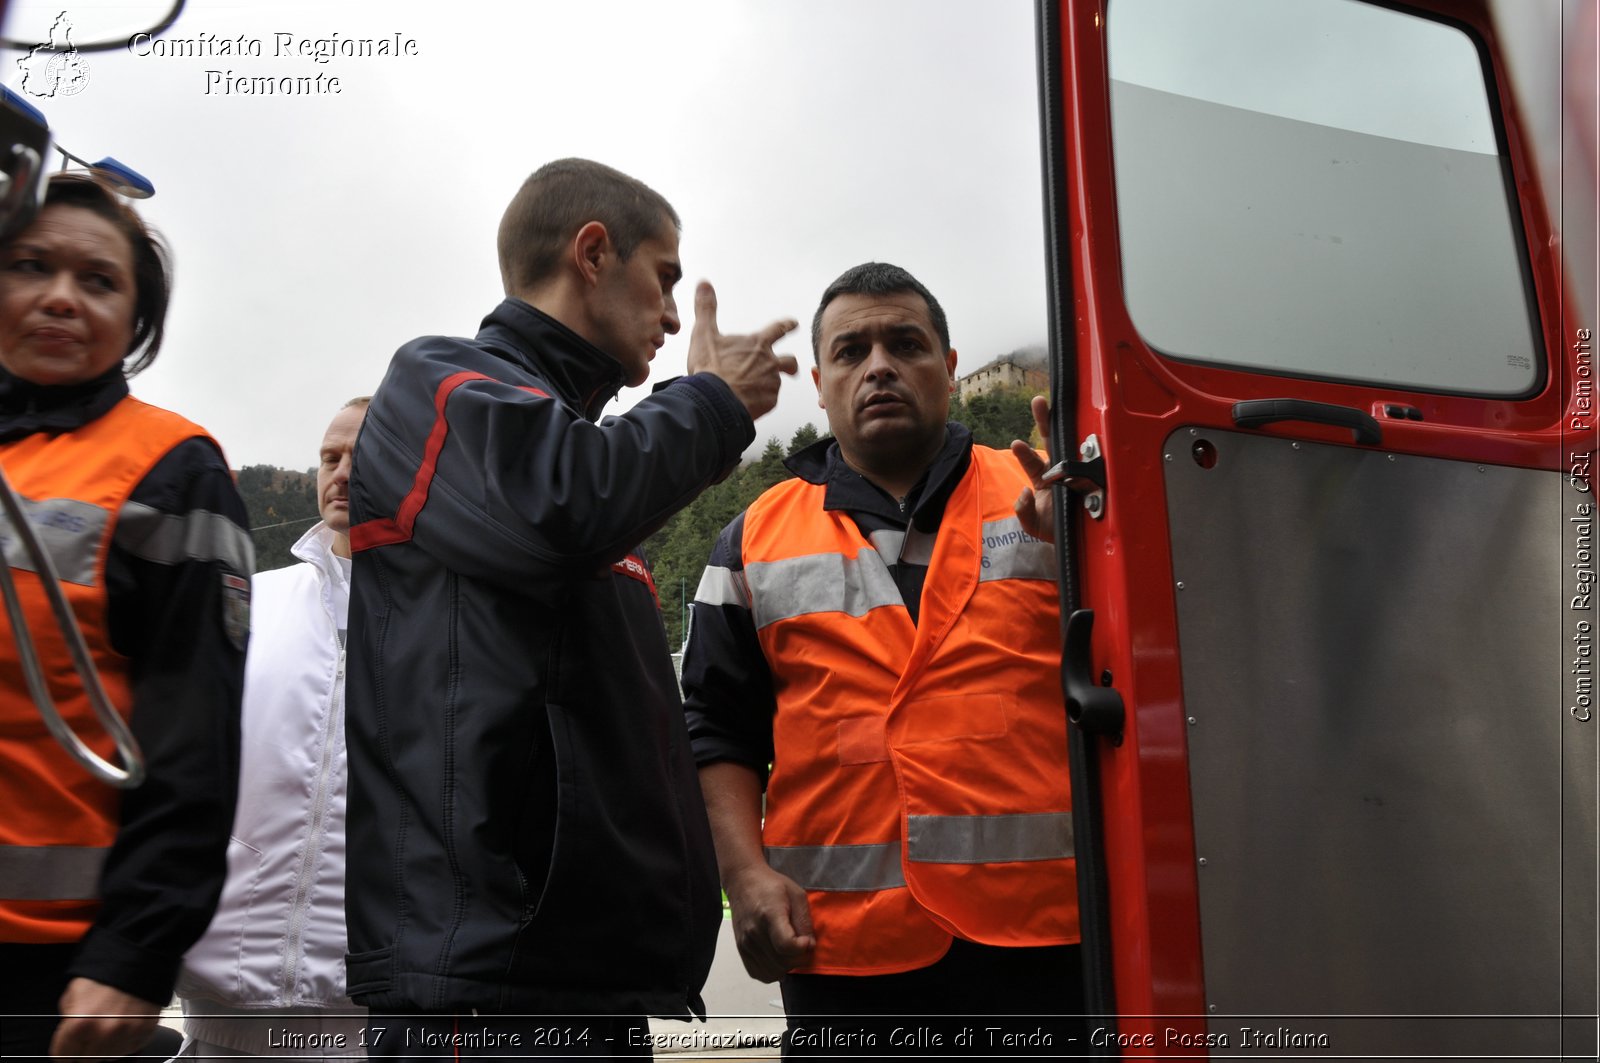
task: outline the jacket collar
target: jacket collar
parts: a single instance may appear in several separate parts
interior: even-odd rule
[[[784,465],[798,477],[810,483],[826,485],[824,510],[877,510],[876,500],[888,500],[888,496],[845,463],[835,439],[826,437],[786,458]],[[947,421],[944,445],[911,493],[915,498],[911,518],[920,530],[930,530],[937,527],[941,519],[945,503],[969,467],[973,442],[971,433],[963,424]]]
[[[77,384],[55,386],[34,384],[0,369],[0,441],[14,440],[43,431],[57,433],[74,430],[102,416],[130,393],[120,363],[98,378]]]
[[[606,404],[618,393],[624,382],[624,370],[617,360],[580,336],[558,320],[517,298],[508,297],[483,320],[478,340],[516,355],[515,359],[553,386],[562,400],[578,408],[586,419],[596,420]]]
[[[314,566],[324,577],[336,586],[343,582],[342,574],[337,557],[333,553],[334,531],[323,521],[318,521],[290,548],[293,556]]]

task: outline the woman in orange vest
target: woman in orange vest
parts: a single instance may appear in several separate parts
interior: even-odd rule
[[[0,1026],[0,1053],[9,1058],[65,1055],[94,1061],[125,1056],[150,1040],[186,949],[206,929],[222,883],[237,782],[238,726],[252,557],[247,515],[221,451],[201,427],[130,397],[126,377],[151,364],[160,346],[171,288],[162,244],[106,184],[86,174],[59,174],[50,179],[40,214],[0,250],[0,464],[54,567],[109,696],[142,748],[148,775],[139,787],[122,792],[91,776],[49,733],[26,688],[15,637],[0,637],[0,999],[12,1017]],[[0,539],[56,705],[67,723],[107,760],[113,743],[96,721],[27,554],[2,518]]]

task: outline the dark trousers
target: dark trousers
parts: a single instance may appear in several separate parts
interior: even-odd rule
[[[0,1025],[0,1055],[7,1060],[48,1060],[50,1042],[61,1018],[57,1010],[60,998],[69,980],[67,970],[77,950],[77,944],[44,945],[0,943],[0,1011],[9,1016]],[[181,1035],[167,1027],[158,1027],[150,1042],[133,1059],[168,1058],[175,1054],[181,1042]]]
[[[783,1058],[882,1059],[958,1056],[978,1059],[1023,1056],[1070,1059],[1088,1055],[1087,1028],[1084,1019],[1080,947],[1000,948],[956,940],[943,958],[929,967],[899,974],[866,976],[788,974],[781,983],[788,1027],[782,1052]]]
[[[584,1016],[572,1017],[480,1015],[456,1014],[369,1015],[364,1040],[370,1058],[465,1061],[477,1059],[536,1058],[556,1060],[652,1059],[648,1025],[644,1017]]]

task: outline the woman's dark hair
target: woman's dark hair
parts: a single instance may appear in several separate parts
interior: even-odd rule
[[[171,271],[170,254],[163,241],[107,183],[91,174],[77,173],[59,173],[49,178],[43,207],[59,205],[85,209],[109,222],[128,239],[132,252],[135,288],[133,335],[128,351],[124,355],[123,372],[131,377],[153,363],[162,343],[166,314],[171,296]]]

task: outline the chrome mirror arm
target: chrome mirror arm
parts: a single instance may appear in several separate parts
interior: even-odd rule
[[[81,682],[99,721],[115,743],[121,766],[108,762],[91,749],[64,719],[50,694],[9,563],[0,565],[0,587],[17,645],[18,656],[30,694],[49,731],[73,758],[99,779],[122,790],[137,787],[145,778],[145,762],[136,740],[106,692],[48,553],[44,550],[4,473],[0,470],[0,507],[38,575]]]

